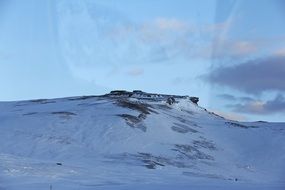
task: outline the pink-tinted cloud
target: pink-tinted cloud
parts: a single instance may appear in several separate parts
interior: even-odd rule
[[[233,111],[234,111],[242,113],[247,113],[263,115],[264,114],[272,114],[280,112],[285,112],[285,98],[282,94],[278,94],[274,99],[266,101],[256,100],[254,100],[243,103],[229,105],[227,106],[233,109]]]

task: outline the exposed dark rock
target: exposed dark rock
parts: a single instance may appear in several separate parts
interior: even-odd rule
[[[125,90],[114,90],[109,93],[111,94],[123,94],[128,92]]]
[[[158,105],[153,105],[154,108],[165,110],[169,110],[173,108],[169,106],[164,104],[156,104]]]
[[[201,177],[205,178],[218,179],[228,180],[232,180],[231,178],[227,178],[221,175],[212,174],[206,173],[190,172],[183,172],[183,175],[194,177]]]
[[[180,155],[181,156],[183,156],[189,159],[195,160],[198,159],[203,160],[201,159],[210,160],[214,160],[214,158],[212,156],[205,153],[204,153],[197,148],[191,145],[180,144],[176,144],[174,149],[171,150],[177,151]]]
[[[174,126],[171,127],[172,130],[180,133],[189,133],[187,132],[197,133],[198,131],[193,129],[186,125],[178,123],[174,123]]]
[[[216,117],[220,118],[225,119],[224,117],[217,114],[213,112],[207,112],[210,114]],[[205,111],[207,111],[206,109]]]
[[[174,104],[175,103],[175,99],[173,97],[169,97],[168,99],[167,97],[166,103],[170,105]]]
[[[127,114],[121,114],[117,116],[124,118],[122,119],[125,119],[127,125],[128,125],[133,128],[137,128],[143,131],[144,132],[146,132],[146,127],[142,122],[146,117],[146,115],[144,114],[140,114],[139,116],[135,116]]]
[[[259,128],[256,126],[249,126],[242,124],[234,122],[226,122],[224,123],[232,127],[238,127],[247,129],[250,128]]]
[[[193,97],[177,95],[158,94],[154,93],[150,93],[144,92],[140,90],[133,90],[132,92],[124,90],[114,90],[109,93],[110,94],[105,94],[104,97],[134,97],[132,96],[137,95],[139,96],[134,96],[139,99],[141,98],[144,99],[151,99],[155,101],[158,100],[163,100],[167,102],[167,103],[171,105],[172,104],[175,102],[175,99],[191,99],[189,100],[196,104],[198,103],[199,99],[198,97]]]
[[[199,98],[197,97],[190,97],[190,99],[193,103],[198,104],[199,100]]]
[[[137,102],[128,101],[127,99],[119,99],[121,100],[117,100],[116,103],[119,106],[127,108],[138,111],[139,112],[146,114],[150,114],[151,112],[154,113],[158,113],[151,109],[153,107],[150,105],[145,103]]]
[[[266,121],[258,121],[256,122],[263,123],[269,123]]]
[[[37,99],[33,100],[30,100],[30,102],[42,104],[54,103],[57,101],[54,101],[46,99]]]
[[[184,124],[188,126],[196,127],[197,128],[201,128],[201,126],[200,126],[196,123],[188,119],[187,120],[184,118],[178,116],[174,116],[170,114],[166,113],[164,113],[170,117],[175,119]]]
[[[193,140],[194,147],[197,148],[203,148],[211,150],[217,150],[217,149],[214,143],[210,141],[204,140],[195,140],[194,142]]]
[[[74,101],[79,100],[83,100],[99,97],[97,96],[81,96],[77,97],[70,98],[67,100]]]
[[[135,124],[141,121],[137,116],[135,116],[127,114],[119,114],[121,115],[117,115],[123,118],[132,124]]]
[[[38,113],[39,112],[31,112],[23,114],[23,116],[34,115]]]
[[[118,96],[125,96],[129,97],[132,96],[133,93],[131,92],[129,92],[125,90],[113,90],[115,91],[111,91],[109,95]]]
[[[64,111],[59,111],[57,112],[51,112],[52,114],[65,115],[67,116],[78,115],[72,112]]]
[[[140,90],[133,90],[133,93],[139,94],[143,94],[144,92]]]
[[[139,114],[138,118],[142,120],[145,119],[146,119],[146,115],[142,113],[140,114]]]
[[[175,158],[170,158],[162,156],[157,156],[153,155],[150,153],[142,153],[140,152],[136,154],[123,153],[123,154],[108,156],[108,158],[119,160],[127,164],[127,165],[131,165],[133,164],[137,165],[136,161],[139,161],[143,163],[143,166],[149,169],[155,169],[159,166],[162,167],[167,166],[171,166],[179,168],[189,168],[193,167],[193,163],[189,162],[185,163],[184,160],[180,160]]]

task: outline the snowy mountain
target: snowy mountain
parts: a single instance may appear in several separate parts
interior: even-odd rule
[[[285,189],[285,123],[253,122],[240,122],[228,120],[197,106],[198,98],[185,96],[176,96],[146,93],[139,91],[130,92],[122,91],[113,91],[112,93],[100,96],[85,96],[55,99],[46,99],[0,103],[0,189],[54,189],[170,189]]]

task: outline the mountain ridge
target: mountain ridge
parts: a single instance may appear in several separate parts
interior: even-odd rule
[[[229,120],[212,113],[201,107],[189,96],[165,95],[141,92],[114,91],[100,96],[83,96],[53,99],[42,99],[26,101],[6,102],[0,102],[0,178],[3,182],[4,188],[11,189],[20,187],[30,189],[36,184],[38,189],[44,189],[47,182],[58,185],[63,189],[87,189],[91,186],[114,187],[124,187],[143,186],[147,184],[158,185],[174,185],[184,184],[189,187],[193,184],[203,185],[202,181],[215,184],[237,184],[256,184],[260,189],[260,185],[284,187],[285,147],[284,139],[285,135],[285,123],[255,122],[241,122]]]

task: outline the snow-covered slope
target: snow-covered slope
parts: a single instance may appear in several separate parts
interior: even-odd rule
[[[191,187],[195,189],[218,189],[223,188],[230,189],[285,189],[285,124],[264,122],[244,123],[227,120],[196,105],[190,97],[147,94],[138,92],[136,93],[115,93],[102,96],[87,96],[45,100],[37,100],[0,103],[0,189],[123,189],[161,189],[170,188],[187,189]],[[170,97],[174,97],[175,102],[168,101]]]

